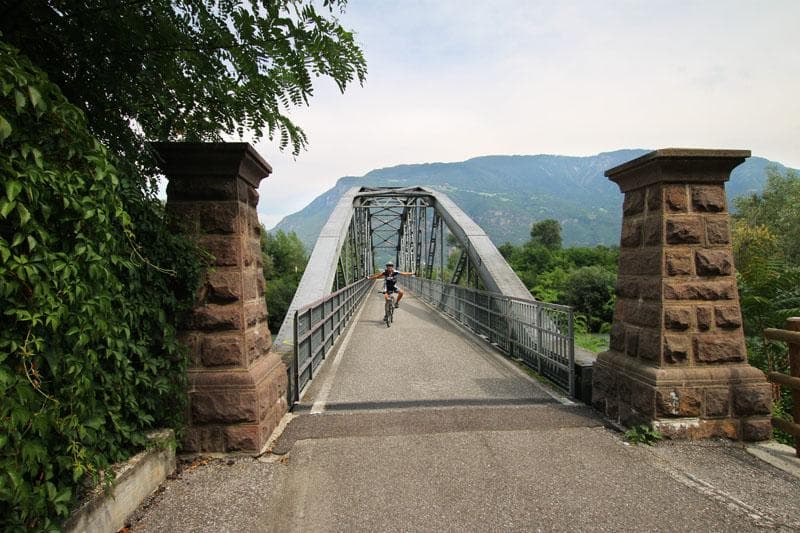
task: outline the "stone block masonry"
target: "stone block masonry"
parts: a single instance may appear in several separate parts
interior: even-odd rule
[[[770,387],[761,371],[748,365],[736,282],[724,185],[732,169],[751,155],[748,151],[676,149],[663,148],[605,172],[620,188],[624,196],[617,297],[609,351],[599,355],[593,371],[593,406],[627,427],[647,422],[669,436],[691,438],[724,437],[757,441],[770,438]]]
[[[183,450],[201,452],[259,452],[286,411],[287,371],[279,356],[271,351],[271,335],[267,325],[267,313],[260,247],[260,226],[256,210],[259,182],[271,173],[271,167],[247,143],[158,143],[155,147],[160,156],[162,167],[169,180],[167,212],[176,230],[190,237],[213,257],[197,296],[197,304],[179,334],[190,351],[188,429],[182,445]]]

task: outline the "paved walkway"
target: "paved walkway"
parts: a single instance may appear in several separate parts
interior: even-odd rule
[[[482,342],[466,334],[410,295],[404,299],[391,329],[382,324],[382,298],[370,296],[336,356],[329,357],[270,454],[257,458],[230,458],[190,462],[133,516],[133,531],[625,531],[743,531],[800,529],[800,479],[759,461],[738,444],[722,441],[698,443],[664,442],[654,447],[628,446],[588,408],[564,400]]]

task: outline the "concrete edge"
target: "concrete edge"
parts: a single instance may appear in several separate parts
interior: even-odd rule
[[[409,294],[414,294],[416,300],[424,305],[434,312],[447,319],[456,328],[470,338],[472,342],[497,358],[499,362],[528,381],[537,385],[549,396],[561,404],[567,406],[577,406],[578,404],[565,395],[553,385],[547,381],[543,376],[539,376],[535,371],[516,358],[512,358],[498,347],[483,337],[468,329],[463,325],[444,313],[440,310],[418,296],[412,291],[408,290]],[[542,379],[537,379],[530,375],[530,371]]]
[[[127,520],[145,499],[157,489],[176,468],[176,443],[174,431],[170,429],[151,432],[148,436],[148,447],[123,463],[115,465],[116,478],[109,489],[99,485],[64,524],[64,530],[69,533],[76,532],[104,533],[118,531],[124,527]]]
[[[748,453],[761,460],[799,479],[800,479],[800,457],[797,456],[794,448],[790,446],[773,441],[766,441],[746,445],[745,448]]]

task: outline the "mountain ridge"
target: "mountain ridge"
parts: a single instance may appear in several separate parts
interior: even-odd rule
[[[312,249],[320,230],[343,192],[354,186],[427,186],[446,194],[483,228],[497,246],[507,241],[518,244],[527,240],[531,223],[547,218],[554,218],[560,222],[565,246],[617,245],[619,241],[622,196],[617,186],[602,174],[606,170],[650,152],[646,149],[622,149],[589,156],[565,156],[554,154],[516,155],[485,155],[450,163],[439,162],[404,164],[372,170],[362,176],[346,176],[338,179],[333,187],[313,200],[303,209],[285,217],[269,231],[295,231],[308,250]],[[735,169],[726,187],[729,199],[745,194],[762,191],[767,166],[774,165],[781,170],[787,169],[782,164],[759,157],[752,157]]]

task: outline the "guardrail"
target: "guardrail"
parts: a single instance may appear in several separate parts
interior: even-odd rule
[[[785,329],[764,329],[764,336],[770,340],[787,342],[790,376],[779,372],[769,372],[767,376],[769,381],[792,389],[792,395],[793,405],[792,409],[793,421],[789,421],[774,417],[772,419],[773,426],[794,436],[796,455],[800,458],[800,318],[796,317],[787,319]]]
[[[364,278],[297,310],[294,314],[294,356],[289,395],[292,405],[299,401],[300,392],[313,377],[314,373],[347,325],[355,310],[375,281]]]
[[[403,279],[403,285],[434,307],[497,346],[512,357],[517,357],[539,374],[547,378],[571,396],[575,396],[574,335],[573,312],[570,307],[529,300],[520,299],[423,278],[412,277]]]

